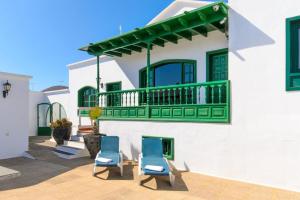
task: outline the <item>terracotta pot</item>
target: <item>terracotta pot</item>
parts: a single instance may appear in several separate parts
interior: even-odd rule
[[[90,154],[90,158],[92,159],[96,159],[95,158],[97,154],[100,150],[101,144],[101,137],[105,135],[106,134],[88,134],[83,136],[84,140],[84,142]]]

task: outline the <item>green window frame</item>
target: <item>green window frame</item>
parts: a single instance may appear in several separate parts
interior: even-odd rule
[[[297,17],[287,18],[286,21],[286,89],[287,91],[300,90],[300,54],[299,56],[300,48],[300,16],[295,16]]]
[[[165,137],[153,136],[142,136],[142,138],[160,138],[162,139],[163,147],[163,155],[166,159],[170,160],[174,160],[174,138]]]
[[[97,97],[96,99],[97,90],[94,88],[90,86],[86,86],[82,88],[78,91],[78,107],[95,107],[97,104]]]
[[[159,62],[151,64],[150,73],[149,77],[150,87],[155,87],[155,69],[168,64],[180,63],[181,65],[181,78],[182,82],[179,84],[195,83],[197,80],[197,64],[196,60],[184,59],[170,59],[166,60],[160,61]],[[147,78],[146,73],[147,67],[145,67],[139,70],[139,84],[140,88],[145,88],[146,86],[146,80]]]

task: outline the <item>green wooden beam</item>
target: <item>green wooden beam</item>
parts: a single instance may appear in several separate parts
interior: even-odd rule
[[[192,32],[192,35],[198,33],[207,36],[207,32],[218,29],[224,33],[224,24],[218,23],[228,16],[228,8],[226,4],[221,2],[216,2],[202,7],[170,18],[166,20],[156,23],[151,24],[143,28],[138,28],[131,32],[98,43],[92,44],[86,47],[80,49],[87,52],[93,55],[100,55],[104,53],[109,53],[115,50],[120,49],[125,49],[127,50],[131,48],[133,51],[139,51],[139,49],[133,50],[132,47],[147,48],[145,45],[149,41],[153,41],[157,39],[162,39],[167,42],[177,43],[178,37],[183,37],[190,40],[191,38],[189,33],[182,35],[181,32]],[[206,27],[206,30],[198,28],[199,26]],[[194,20],[198,17],[201,20]],[[163,45],[160,42],[159,45]]]
[[[200,12],[197,12],[198,15],[201,21],[207,21],[207,19],[206,15],[199,11]]]
[[[140,47],[136,47],[138,46],[130,45],[132,46],[127,46],[122,48],[126,49],[138,52],[142,52],[142,48]]]
[[[164,40],[165,40],[172,43],[177,44],[178,42],[178,37],[174,35],[169,35],[160,37],[161,38]]]
[[[120,53],[112,51],[109,51],[102,53],[109,56],[113,56],[122,57],[122,53]]]
[[[172,30],[170,26],[170,25],[167,24],[163,24],[161,25],[164,30],[168,32],[171,32]]]
[[[155,34],[157,33],[153,30],[149,29],[145,29],[147,33],[151,36],[157,35]]]
[[[203,35],[205,37],[207,37],[208,32],[206,27],[202,26],[198,26],[200,27],[194,27],[192,30],[196,31],[197,33]]]
[[[133,34],[133,38],[134,37],[138,40],[142,40],[142,37],[136,34]]]
[[[222,32],[223,34],[225,31],[225,26],[221,24],[218,22],[213,22],[215,23],[211,23],[210,26],[213,27],[218,30]]]
[[[192,41],[192,33],[191,32],[187,30],[188,31],[180,32],[176,33],[176,35],[178,35],[188,40]]]
[[[187,27],[188,27],[188,23],[185,19],[181,18],[178,19],[178,20],[182,26]]]
[[[164,47],[165,41],[161,39],[154,39],[156,40],[152,41],[153,42],[151,43],[159,46]]]
[[[120,48],[113,51],[116,51],[114,52],[123,53],[129,55],[131,55],[131,51],[123,48],[122,49]]]

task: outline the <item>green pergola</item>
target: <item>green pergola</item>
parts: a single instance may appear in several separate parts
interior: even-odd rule
[[[147,85],[149,88],[149,71],[151,63],[150,62],[150,52],[153,46],[164,47],[165,43],[172,43],[177,44],[180,39],[192,40],[192,37],[199,34],[206,37],[210,31],[218,30],[224,33],[227,32],[228,6],[222,2],[216,2],[191,11],[187,11],[181,14],[159,22],[148,25],[142,28],[137,28],[130,32],[96,43],[91,43],[84,47],[80,48],[80,50],[85,51],[92,55],[97,56],[97,88],[99,93],[99,56],[103,55],[121,57],[124,55],[130,55],[134,52],[142,52],[143,48],[147,50]]]

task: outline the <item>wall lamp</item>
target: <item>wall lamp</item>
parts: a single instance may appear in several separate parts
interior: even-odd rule
[[[3,84],[3,97],[6,98],[6,95],[7,97],[9,90],[10,92],[11,86],[11,85],[7,80],[7,82]]]

